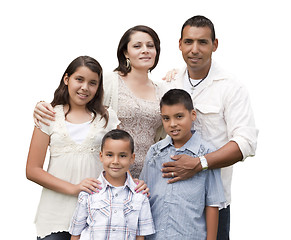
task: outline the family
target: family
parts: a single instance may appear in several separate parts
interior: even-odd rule
[[[88,56],[81,56],[73,60],[66,69],[55,92],[52,103],[39,102],[34,111],[35,128],[32,137],[27,161],[26,172],[27,178],[44,187],[43,188],[35,220],[38,240],[84,239],[155,239],[224,240],[229,239],[232,170],[235,163],[255,155],[258,131],[256,127],[248,93],[245,87],[222,68],[212,58],[212,53],[216,51],[218,44],[213,23],[206,17],[198,15],[188,19],[182,26],[179,47],[186,65],[184,69],[176,69],[169,72],[162,83],[157,84],[149,79],[148,73],[154,69],[158,63],[160,52],[160,41],[156,32],[149,27],[141,25],[133,27],[126,31],[120,40],[117,50],[118,66],[113,72],[104,75],[99,62]],[[51,152],[47,171],[43,169],[48,145]]]

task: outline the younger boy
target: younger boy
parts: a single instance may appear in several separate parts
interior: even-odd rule
[[[80,239],[84,240],[95,239],[110,239],[114,240],[119,239],[143,239],[145,235],[153,234],[155,232],[148,198],[141,193],[136,193],[135,190],[136,185],[128,173],[129,168],[135,159],[133,138],[128,133],[122,130],[116,129],[105,134],[102,141],[100,155],[100,159],[103,164],[104,171],[100,175],[98,179],[101,183],[102,188],[99,193],[95,193],[91,195],[85,192],[81,192],[78,199],[78,203],[72,220],[69,232],[72,235],[71,240]]]
[[[160,103],[160,109],[164,128],[168,136],[163,140],[155,144],[149,149],[140,178],[146,182],[150,190],[151,194],[150,202],[155,225],[156,233],[145,239],[198,240],[216,240],[218,221],[218,209],[225,201],[222,183],[219,169],[202,171],[187,180],[176,182],[172,184],[168,184],[166,179],[162,177],[161,169],[164,162],[170,161],[170,155],[186,154],[191,156],[200,157],[202,162],[205,154],[215,150],[213,146],[207,142],[203,140],[199,134],[195,132],[191,132],[192,123],[196,118],[196,113],[193,108],[192,100],[190,96],[186,91],[178,89],[172,89],[163,96]],[[173,177],[176,176],[172,173]]]

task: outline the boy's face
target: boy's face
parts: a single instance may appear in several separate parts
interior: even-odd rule
[[[194,110],[188,111],[183,104],[176,104],[174,105],[163,105],[161,109],[161,113],[163,125],[166,132],[172,139],[176,148],[180,148],[181,147],[190,139],[192,135],[191,131],[192,123],[196,118],[196,113]]]
[[[131,152],[130,144],[129,140],[119,139],[121,140],[116,140],[108,138],[105,142],[103,149],[100,153],[100,160],[103,164],[103,167],[105,171],[105,177],[108,182],[115,186],[123,186],[126,178],[126,173],[129,169],[130,165],[133,164],[135,158],[135,154]]]

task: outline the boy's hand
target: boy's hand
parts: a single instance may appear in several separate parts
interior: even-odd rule
[[[185,154],[181,154],[183,155],[179,155],[171,156],[171,159],[175,160],[173,161],[175,162],[168,162],[163,164],[163,168],[161,170],[163,173],[162,177],[167,178],[173,178],[169,180],[168,179],[168,183],[173,183],[178,181],[185,180],[193,176],[202,170],[201,164],[199,158],[195,158]]]

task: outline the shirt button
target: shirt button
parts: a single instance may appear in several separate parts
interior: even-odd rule
[[[113,228],[112,231],[115,231],[117,229]]]
[[[117,213],[117,210],[115,210],[114,213]]]
[[[115,197],[118,197],[118,194],[116,192]]]

